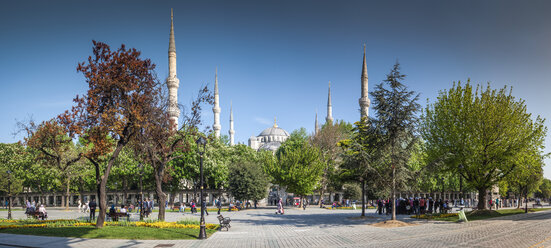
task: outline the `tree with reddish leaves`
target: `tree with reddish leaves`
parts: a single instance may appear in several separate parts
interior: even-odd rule
[[[118,50],[113,50],[105,43],[93,41],[93,55],[88,57],[86,62],[79,63],[77,71],[83,73],[89,87],[87,93],[74,99],[75,105],[71,111],[67,111],[59,117],[70,130],[79,134],[86,148],[83,156],[95,166],[96,183],[99,199],[99,206],[100,212],[97,220],[96,227],[101,228],[104,224],[106,213],[106,186],[111,169],[122,149],[136,139],[140,131],[152,129],[151,125],[157,124],[150,121],[151,114],[156,111],[162,90],[162,84],[157,81],[154,73],[155,65],[148,59],[140,59],[140,52],[135,49],[127,49],[123,44]]]
[[[195,144],[194,138],[199,136],[198,126],[201,124],[201,106],[205,103],[212,104],[213,98],[207,87],[203,87],[198,93],[197,97],[192,103],[191,112],[184,114],[184,122],[178,131],[169,120],[168,111],[168,102],[166,97],[162,97],[162,99],[149,115],[149,125],[143,127],[138,134],[138,142],[135,143],[136,154],[143,154],[143,160],[154,167],[155,189],[158,199],[159,211],[158,218],[161,222],[165,220],[165,206],[167,199],[167,195],[163,191],[163,183],[167,183],[171,179],[168,172],[170,171],[170,162],[182,156],[187,152],[191,152]]]
[[[20,131],[26,132],[25,143],[31,149],[38,151],[37,160],[48,167],[53,169],[59,172],[60,178],[65,185],[65,198],[62,199],[62,203],[68,210],[69,204],[70,184],[73,171],[71,167],[77,163],[82,158],[82,154],[78,152],[73,142],[74,133],[61,124],[59,119],[53,119],[37,124],[31,119],[28,123],[18,122]]]

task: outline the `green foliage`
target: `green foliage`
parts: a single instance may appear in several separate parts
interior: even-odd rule
[[[321,155],[319,150],[308,142],[308,137],[304,128],[293,131],[289,138],[286,140],[276,152],[275,157],[264,154],[264,170],[270,176],[273,183],[287,187],[287,191],[300,195],[306,195],[312,193],[319,181],[323,172],[324,164],[320,159]]]
[[[344,189],[343,195],[345,199],[358,200],[362,199],[361,198],[361,188],[358,184],[352,183],[348,183],[343,185],[343,189]]]
[[[423,116],[422,135],[427,144],[426,149],[429,163],[433,171],[442,171],[461,175],[471,186],[479,191],[479,207],[484,207],[486,190],[505,178],[509,181],[508,185],[513,188],[517,183],[528,182],[532,185],[539,180],[535,175],[540,174],[542,163],[544,139],[547,130],[544,124],[544,120],[538,116],[534,120],[529,112],[527,112],[525,102],[515,98],[507,87],[497,90],[491,89],[489,83],[486,88],[478,85],[475,91],[469,81],[463,86],[460,82],[454,84],[452,89],[441,91],[436,102],[428,105]]]
[[[22,191],[23,187],[24,181],[26,174],[25,168],[32,164],[32,157],[28,151],[19,143],[13,143],[9,144],[5,143],[0,143],[0,172],[2,176],[0,176],[0,190],[7,193],[9,188],[11,191],[12,196]],[[8,171],[12,172],[8,175]]]
[[[252,161],[242,160],[238,162],[232,163],[229,168],[229,178],[232,178],[229,182],[229,190],[236,199],[247,200],[260,200],[267,197],[268,181],[259,163]]]
[[[536,192],[536,197],[539,197],[545,199],[550,199],[551,197],[551,180],[550,180],[546,178],[542,180],[542,184],[541,184],[537,193]]]

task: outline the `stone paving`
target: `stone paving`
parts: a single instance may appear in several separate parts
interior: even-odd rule
[[[410,219],[406,216],[398,216],[402,220],[419,225],[414,226],[386,229],[367,225],[388,219],[388,217],[375,214],[373,210],[368,210],[368,217],[364,219],[353,218],[359,216],[359,210],[327,210],[312,207],[305,210],[287,209],[284,215],[275,215],[275,209],[264,209],[235,212],[224,212],[223,215],[232,218],[232,227],[229,232],[219,231],[206,240],[100,240],[72,238],[40,237],[29,238],[28,236],[4,234],[0,234],[0,247],[153,247],[264,247],[268,248],[283,247],[551,247],[551,211],[547,211],[502,217],[481,221],[474,221],[466,223],[452,223]],[[74,211],[49,210],[50,218],[84,218],[85,214]],[[174,221],[184,218],[199,218],[199,215],[183,214],[167,212],[167,221]],[[206,220],[211,223],[217,223],[215,212],[210,214]],[[14,211],[14,218],[23,218],[23,211]],[[7,212],[1,211],[0,218],[6,218]]]

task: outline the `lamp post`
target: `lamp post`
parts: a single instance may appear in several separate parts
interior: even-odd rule
[[[203,206],[205,206],[204,204],[203,191],[204,186],[203,171],[203,156],[205,152],[206,148],[206,144],[207,142],[205,138],[201,136],[196,142],[197,144],[197,150],[200,156],[200,191],[201,207],[200,228],[198,239],[206,239],[207,235],[206,234],[206,229],[205,225],[204,212],[205,210]]]
[[[143,172],[144,168],[142,163],[139,163],[140,173],[140,179],[139,183],[140,189],[140,221],[143,221],[144,213],[144,211],[143,206],[144,208],[143,199],[143,184],[142,186]]]
[[[7,170],[8,178],[8,217],[6,218],[11,219],[12,219],[11,208],[12,203],[11,202],[11,171],[9,170]]]

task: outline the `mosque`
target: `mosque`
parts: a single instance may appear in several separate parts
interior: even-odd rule
[[[179,80],[176,73],[176,51],[173,20],[173,14],[171,9],[171,21],[168,56],[169,58],[169,75],[166,81],[169,93],[169,118],[174,128],[178,128],[178,120],[180,112],[178,107],[177,98],[177,93],[179,85]],[[277,125],[275,117],[273,126],[269,127],[264,130],[257,136],[251,136],[248,140],[249,147],[256,150],[269,150],[275,152],[290,135],[287,131]],[[361,96],[359,102],[361,113],[361,117],[367,116],[370,103],[368,96],[368,84],[367,69],[365,55],[365,45],[364,47],[363,64],[361,78]],[[214,98],[214,105],[212,109],[214,114],[214,118],[213,131],[218,139],[220,135],[221,126],[220,121],[220,114],[218,82],[217,69],[215,75]],[[326,123],[331,123],[333,120],[332,113],[330,81],[329,83]],[[230,105],[230,125],[229,133],[230,145],[234,145],[234,137],[235,133],[233,119],[233,109]],[[315,132],[319,132],[319,127],[316,112],[315,127]]]

